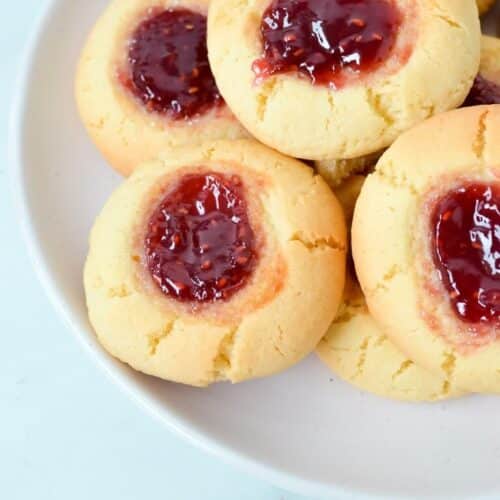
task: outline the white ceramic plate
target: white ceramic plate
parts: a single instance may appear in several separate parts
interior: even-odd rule
[[[500,398],[476,396],[432,405],[416,405],[391,402],[361,393],[333,377],[314,356],[282,375],[237,386],[222,385],[202,390],[167,383],[136,373],[107,355],[98,345],[87,320],[81,278],[89,228],[104,201],[120,180],[105,164],[87,138],[77,116],[72,94],[75,65],[86,34],[107,1],[103,0],[53,0],[33,37],[18,86],[19,90],[12,121],[12,175],[19,207],[34,265],[52,301],[68,325],[108,374],[150,413],[158,417],[169,427],[206,450],[282,487],[311,496],[359,497],[466,498],[483,496],[500,497]]]

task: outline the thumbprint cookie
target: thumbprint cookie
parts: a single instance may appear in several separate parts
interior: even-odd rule
[[[480,28],[477,7],[473,0],[445,0],[438,2],[426,0],[255,0],[244,2],[237,0],[212,0],[209,7],[208,26],[208,53],[215,79],[223,97],[244,126],[262,142],[288,155],[309,160],[328,160],[357,158],[385,149],[404,131],[432,115],[457,107],[463,102],[478,71],[480,52]]]
[[[461,395],[461,391],[455,388],[449,381],[422,368],[398,350],[369,313],[364,296],[358,284],[352,261],[349,262],[342,304],[338,315],[317,348],[317,353],[320,358],[336,375],[360,389],[383,397],[411,402],[440,400]],[[355,203],[364,181],[364,176],[351,176],[335,192],[344,209],[346,221],[350,227]]]
[[[206,32],[208,0],[113,0],[90,34],[80,59],[76,80],[76,99],[82,120],[91,138],[110,164],[126,176],[140,163],[156,156],[159,151],[165,152],[181,146],[199,144],[206,140],[230,139],[239,138],[247,135],[225,104],[215,82],[207,59]]]
[[[169,380],[203,387],[217,381],[237,382],[278,372],[292,365],[314,350],[336,314],[344,289],[346,232],[342,208],[326,183],[307,166],[254,142],[241,140],[216,142],[168,153],[138,168],[111,197],[94,225],[84,275],[85,288],[90,320],[101,343],[110,353],[139,371]]]
[[[467,107],[434,117],[401,136],[379,160],[375,172],[367,178],[357,203],[352,228],[353,253],[357,274],[371,314],[401,351],[419,364],[464,390],[472,392],[500,393],[500,140],[500,105]]]

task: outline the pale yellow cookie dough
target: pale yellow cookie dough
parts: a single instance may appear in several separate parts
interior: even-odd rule
[[[222,141],[169,153],[137,170],[112,196],[97,219],[91,234],[89,254],[85,268],[84,281],[90,320],[102,345],[113,355],[140,371],[169,380],[197,386],[205,386],[216,381],[228,380],[234,382],[272,374],[288,368],[312,352],[334,318],[341,300],[344,285],[346,232],[342,208],[326,183],[307,166],[252,141]],[[239,175],[245,188],[252,228],[260,236],[259,261],[250,281],[228,301],[192,306],[180,303],[162,294],[154,283],[144,263],[144,232],[151,213],[168,190],[186,174],[208,171]]]
[[[483,35],[481,42],[481,60],[479,73],[484,77],[500,85],[500,38]]]
[[[360,389],[388,398],[407,401],[434,401],[461,395],[461,391],[457,390],[449,381],[436,376],[421,368],[399,351],[383,332],[368,311],[364,297],[355,277],[347,272],[343,301],[339,314],[332,324],[328,332],[319,344],[316,351],[321,360],[337,375]],[[365,178],[361,176],[351,176],[335,192],[344,209],[348,226],[350,225],[356,200]]]
[[[500,392],[500,343],[494,326],[482,328],[484,334],[477,336],[469,332],[472,326],[460,320],[451,309],[447,292],[443,289],[430,253],[430,232],[429,223],[433,200],[462,184],[472,181],[500,183],[500,105],[463,108],[434,117],[401,136],[380,159],[374,173],[367,178],[357,203],[352,227],[353,253],[357,272],[370,312],[395,344],[408,356],[437,375],[448,378],[452,384],[471,392]]]
[[[248,135],[226,106],[219,107],[189,121],[173,121],[164,116],[146,111],[141,103],[119,81],[119,73],[126,65],[127,42],[136,27],[148,15],[148,9],[156,7],[170,8],[179,6],[203,13],[207,11],[209,0],[113,0],[93,29],[82,52],[77,72],[75,90],[78,107],[83,122],[91,138],[109,163],[122,174],[129,175],[138,164],[154,157],[161,151],[172,151],[181,146],[196,145],[208,140],[241,138]]]
[[[459,106],[467,95],[479,67],[480,26],[475,2],[471,0],[421,0],[415,1],[395,0],[405,15],[393,54],[383,66],[374,72],[337,90],[319,85],[313,86],[308,79],[292,74],[283,74],[267,78],[261,83],[257,83],[251,66],[262,54],[262,43],[259,30],[262,14],[270,1],[250,0],[242,3],[238,0],[212,0],[209,10],[208,27],[208,45],[210,62],[219,88],[227,103],[246,128],[262,142],[292,156],[315,160],[347,159],[356,158],[378,151],[390,145],[399,134],[432,115]],[[409,59],[401,65],[399,56],[411,51]]]
[[[315,166],[316,169],[334,190],[346,179],[352,174],[366,173],[373,168],[383,152],[377,152],[366,156],[352,159],[315,161]],[[481,59],[479,72],[483,77],[500,85],[500,38],[483,35],[481,41]]]
[[[334,190],[336,188],[345,180],[350,176],[354,174],[359,174],[366,173],[374,167],[382,152],[378,152],[358,158],[350,159],[331,160],[315,161],[315,167],[318,172]]]
[[[375,165],[383,152],[377,152],[363,157],[351,159],[315,161],[315,168],[333,189],[336,189],[346,179],[353,174],[368,173]],[[483,35],[481,41],[481,60],[479,73],[484,77],[500,85],[500,38]]]

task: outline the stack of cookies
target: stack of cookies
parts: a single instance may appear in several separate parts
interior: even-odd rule
[[[479,16],[492,6],[494,0],[249,0],[113,0],[91,33],[82,54],[76,78],[76,97],[83,124],[108,163],[126,178],[105,205],[92,230],[84,280],[89,316],[99,341],[108,352],[139,371],[171,381],[202,387],[218,381],[238,382],[283,371],[316,350],[320,358],[336,375],[362,389],[387,397],[411,401],[433,401],[474,392],[500,392],[500,39],[482,35]]]

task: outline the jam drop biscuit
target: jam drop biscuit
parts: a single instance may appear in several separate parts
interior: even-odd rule
[[[219,89],[233,111],[247,129],[261,141],[289,155],[314,160],[350,159],[376,152],[388,146],[403,131],[433,114],[459,106],[467,95],[479,66],[480,27],[475,3],[470,0],[428,1],[382,0],[254,0],[242,3],[237,0],[212,0],[209,10],[208,29],[209,58]]]
[[[110,353],[140,371],[169,380],[200,386],[223,380],[235,382],[271,374],[291,366],[313,350],[331,323],[339,306],[344,285],[346,232],[342,209],[325,182],[304,164],[249,141],[216,142],[170,153],[136,171],[113,195],[98,218],[92,231],[84,280],[90,319],[100,341]]]
[[[113,0],[92,31],[81,56],[76,81],[76,98],[81,117],[90,136],[112,166],[127,176],[138,163],[154,157],[160,151],[172,150],[183,145],[199,144],[205,140],[238,138],[247,135],[225,104],[217,88],[208,63],[206,44],[206,13],[208,0]]]
[[[447,380],[434,375],[420,367],[399,351],[383,332],[368,311],[364,297],[354,272],[351,268],[347,274],[343,300],[339,314],[318,346],[316,351],[320,358],[335,374],[359,388],[383,397],[409,401],[433,401],[458,396],[462,394]],[[348,179],[336,190],[336,194],[344,210],[349,227],[356,200],[365,178],[361,176],[353,176]]]
[[[374,173],[367,178],[356,206],[352,230],[354,259],[359,280],[372,315],[397,346],[411,359],[463,389],[472,392],[500,392],[500,141],[500,105],[464,108],[432,118],[401,136],[381,158]]]

